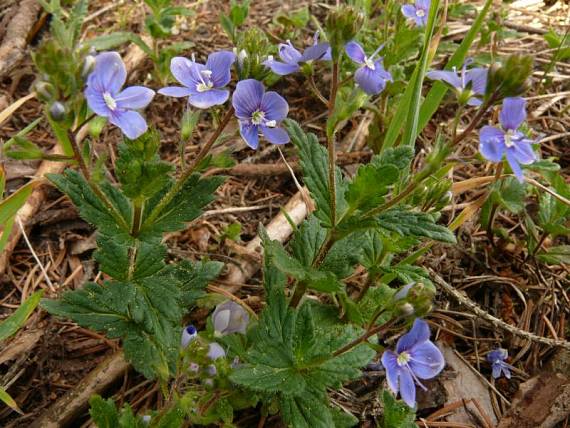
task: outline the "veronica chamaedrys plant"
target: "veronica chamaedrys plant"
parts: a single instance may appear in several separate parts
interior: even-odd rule
[[[290,140],[287,132],[278,125],[287,117],[289,107],[285,99],[275,92],[271,91],[266,92],[262,83],[254,79],[248,79],[238,82],[232,97],[232,102],[240,127],[240,134],[249,147],[253,149],[257,149],[259,145],[259,133],[261,132],[270,143],[279,145],[286,144]]]
[[[226,356],[226,352],[222,346],[215,342],[211,342],[208,346],[209,346],[207,354],[207,357],[211,359],[211,360],[215,360]]]
[[[381,361],[386,371],[388,386],[395,394],[399,393],[406,404],[411,407],[415,407],[416,401],[416,384],[422,388],[427,389],[420,383],[420,379],[430,379],[438,375],[445,365],[444,357],[439,349],[429,340],[430,334],[429,326],[424,320],[416,319],[411,330],[400,338],[397,343],[396,352],[388,350],[383,353]]]
[[[516,177],[521,182],[525,181],[521,165],[526,165],[531,164],[538,159],[531,145],[537,142],[528,138],[519,128],[525,120],[527,115],[526,110],[526,102],[522,97],[504,98],[502,109],[500,113],[499,118],[502,129],[491,126],[484,126],[480,131],[480,151],[484,158],[492,162],[499,163],[506,157],[508,163]]]
[[[300,70],[300,63],[322,59],[324,59],[330,49],[330,45],[326,42],[318,43],[318,35],[316,35],[317,39],[313,45],[305,49],[303,53],[296,49],[288,39],[286,43],[279,44],[278,53],[281,61],[277,61],[271,55],[263,64],[271,69],[275,74],[282,75],[287,75],[296,72]]]
[[[227,301],[217,306],[212,315],[212,320],[216,336],[221,336],[233,333],[238,333],[245,334],[246,332],[249,321],[249,316],[246,310],[241,305],[231,300]]]
[[[370,95],[374,95],[378,94],[384,90],[388,81],[392,81],[392,77],[390,73],[383,68],[383,58],[379,57],[375,59],[378,53],[382,50],[383,46],[378,47],[374,53],[369,57],[367,57],[361,45],[354,40],[346,44],[345,49],[347,54],[351,60],[360,65],[354,76],[356,82],[363,91]]]
[[[88,76],[85,94],[89,108],[97,115],[107,118],[113,124],[120,128],[123,133],[130,139],[136,139],[147,131],[147,124],[144,118],[137,110],[145,108],[152,100],[155,94],[154,90],[141,86],[132,86],[121,90],[126,81],[127,73],[125,66],[118,52],[103,52],[96,56],[94,69]]]
[[[171,60],[170,70],[175,78],[183,85],[182,87],[172,86],[163,88],[158,91],[159,94],[175,97],[188,97],[189,104],[197,108],[206,109],[216,105],[224,104],[228,100],[230,92],[226,87],[231,79],[231,68],[236,59],[236,55],[232,52],[226,51],[221,51],[210,54],[205,64],[201,64],[195,61],[194,57],[190,60],[183,57],[176,57]]]
[[[467,67],[472,61],[468,60],[464,64],[459,74],[455,66],[452,71],[441,70],[431,71],[426,74],[429,79],[442,81],[448,84],[455,90],[458,100],[461,105],[466,104],[472,106],[478,106],[482,104],[481,98],[485,95],[487,81],[488,69],[476,67],[468,70]]]
[[[429,14],[430,6],[430,0],[416,0],[414,4],[407,4],[402,6],[401,10],[404,16],[410,20],[414,20],[417,27],[422,27],[426,26]]]
[[[498,348],[489,352],[486,357],[487,361],[491,363],[492,367],[492,376],[496,379],[503,375],[508,379],[512,378],[510,370],[514,368],[513,366],[505,362],[508,357],[508,351],[503,348]]]

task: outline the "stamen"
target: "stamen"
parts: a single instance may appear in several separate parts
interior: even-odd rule
[[[513,142],[515,136],[514,133],[516,131],[511,130],[507,130],[504,136],[504,140],[506,148],[507,147],[513,147],[515,144],[514,140]]]
[[[251,119],[251,123],[254,125],[259,125],[263,123],[264,121],[265,116],[265,112],[264,112],[260,110],[256,110],[252,115]]]
[[[419,17],[424,17],[425,15],[425,11],[422,9],[416,9],[416,16]]]
[[[375,65],[373,60],[372,59],[372,58],[365,57],[364,62],[366,66],[367,67],[372,70],[375,70]]]
[[[109,92],[104,92],[103,94],[103,98],[105,103],[110,110],[113,111],[117,108],[117,104],[116,101]]]
[[[266,126],[271,128],[276,127],[277,123],[276,124],[276,120],[270,120],[265,123]]]

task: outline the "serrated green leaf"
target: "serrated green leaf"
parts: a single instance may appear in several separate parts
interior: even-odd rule
[[[144,422],[142,418],[134,414],[132,409],[128,403],[125,404],[122,409],[118,409],[112,398],[104,399],[100,396],[96,394],[89,399],[90,408],[89,413],[95,424],[98,428],[145,428],[148,424]]]
[[[313,133],[305,134],[297,123],[288,119],[284,123],[292,141],[298,149],[305,183],[309,189],[311,195],[317,206],[317,209],[314,214],[322,222],[325,227],[331,227],[330,195],[328,177],[328,157],[327,150],[319,144],[316,136]],[[344,197],[347,187],[347,183],[344,179],[340,168],[336,168],[336,204],[337,218],[341,218],[347,207],[346,201]]]
[[[382,399],[384,406],[384,412],[382,426],[384,428],[418,428],[414,421],[415,421],[415,411],[402,402],[396,399],[385,389],[382,394]]]
[[[395,208],[379,214],[376,218],[377,224],[380,228],[397,233],[403,236],[412,236],[428,238],[449,243],[455,243],[456,239],[452,232],[446,227],[435,223],[433,216],[428,213],[412,211],[404,208]]]
[[[335,427],[333,416],[330,407],[326,405],[326,401],[322,398],[321,394],[308,392],[301,396],[295,396],[291,397],[285,396],[280,400],[280,404],[282,412],[282,416],[285,422],[289,427],[300,428],[328,428]]]
[[[350,210],[367,210],[375,207],[379,205],[384,201],[384,197],[388,192],[388,186],[395,183],[398,180],[400,173],[399,169],[393,165],[388,165],[378,168],[373,164],[367,164],[359,167],[355,176],[348,186],[345,196]]]
[[[324,243],[327,233],[325,229],[320,225],[319,221],[312,213],[300,226],[294,233],[290,243],[290,248],[293,255],[303,266],[307,268],[311,267],[318,252],[320,247]]]
[[[561,245],[548,248],[548,250],[544,252],[537,254],[537,258],[545,263],[552,264],[570,264],[570,245]]]
[[[0,323],[0,341],[6,339],[16,333],[25,323],[28,318],[39,304],[40,300],[44,293],[43,289],[34,293],[23,302],[14,313]]]
[[[370,163],[378,167],[379,168],[386,165],[393,165],[400,171],[408,171],[415,154],[413,148],[408,146],[402,146],[398,147],[385,149],[378,155],[376,155],[372,158]]]
[[[506,177],[503,183],[496,186],[497,188],[495,191],[497,192],[498,200],[500,205],[513,213],[519,213],[524,209],[524,205],[526,193],[525,185],[521,183],[514,177]]]

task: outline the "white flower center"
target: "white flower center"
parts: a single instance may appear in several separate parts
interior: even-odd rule
[[[196,90],[201,93],[201,92],[205,92],[213,88],[213,83],[210,79],[212,75],[212,71],[207,69],[205,69],[200,71],[200,77],[201,83],[196,84]]]
[[[407,352],[403,352],[398,355],[397,360],[398,365],[401,366],[407,365],[407,363],[411,360],[411,356]]]
[[[372,58],[365,57],[364,62],[367,67],[372,70],[375,70],[375,66],[374,62]]]
[[[416,9],[416,16],[419,17],[424,17],[425,15],[425,11],[421,9]]]
[[[116,101],[109,92],[104,92],[103,94],[103,98],[105,103],[110,110],[113,111],[117,108],[117,103]]]
[[[251,120],[252,124],[255,125],[259,125],[263,123],[265,119],[265,112],[264,112],[260,110],[256,110],[252,115]]]
[[[515,144],[514,140],[513,142],[514,132],[516,131],[511,130],[507,130],[504,137],[505,146],[508,147],[513,147]]]

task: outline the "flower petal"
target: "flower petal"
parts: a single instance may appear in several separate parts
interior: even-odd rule
[[[274,120],[278,122],[286,118],[288,113],[289,107],[287,102],[282,96],[277,93],[273,91],[269,91],[263,95],[262,100],[260,107],[265,114],[265,120]]]
[[[407,5],[403,5],[401,9],[403,15],[407,18],[412,19],[416,19],[416,10],[415,6],[410,4],[405,4]]]
[[[108,117],[111,113],[111,111],[107,105],[103,97],[103,93],[97,90],[92,86],[88,86],[84,93],[88,105],[91,110],[98,115],[104,117]]]
[[[286,41],[288,42],[279,44],[279,50],[278,48],[279,55],[282,60],[283,61],[288,64],[297,64],[302,58],[302,54],[292,45],[290,41]]]
[[[255,150],[259,147],[259,136],[258,134],[259,130],[257,125],[241,124],[240,122],[240,133],[242,137],[246,143],[249,147]]]
[[[93,71],[89,76],[88,81],[88,85],[93,87],[100,92],[108,92],[114,96],[119,91],[126,81],[127,72],[124,64],[120,56],[117,52],[104,52],[99,54],[95,58],[95,66]]]
[[[427,24],[428,16],[426,11],[426,14],[423,16],[417,16],[416,19],[416,26],[421,27],[425,27]]]
[[[283,128],[279,127],[266,127],[268,126],[260,126],[262,132],[264,136],[270,143],[278,145],[282,145],[287,143],[291,140],[288,134]]]
[[[378,94],[383,91],[386,85],[386,80],[378,69],[372,70],[366,66],[362,66],[356,71],[355,76],[355,81],[363,91],[370,95],[374,95]]]
[[[382,364],[386,371],[386,377],[388,385],[394,394],[397,394],[399,390],[399,383],[398,379],[400,374],[401,369],[397,362],[397,355],[392,351],[388,350],[383,353],[381,360]]]
[[[521,97],[513,97],[511,98],[505,98],[503,102],[503,106],[499,117],[501,124],[504,129],[511,130],[516,130],[522,123],[526,118],[526,101]]]
[[[220,333],[225,331],[229,325],[230,321],[231,313],[230,309],[223,309],[219,310],[216,308],[212,317],[215,332],[220,332]]]
[[[238,82],[232,97],[232,104],[235,109],[237,117],[243,119],[250,120],[253,113],[260,108],[261,103],[265,90],[262,83],[254,79],[249,79]]]
[[[532,148],[530,140],[518,140],[511,148],[513,152],[515,157],[520,164],[527,165],[531,164],[537,160],[537,156]]]
[[[276,74],[283,76],[296,72],[300,70],[299,64],[289,64],[282,62],[274,60],[268,59],[262,64],[269,68]]]
[[[129,139],[134,140],[146,132],[147,128],[147,124],[142,115],[135,111],[130,111],[114,111],[109,118],[110,122],[120,128],[121,130]]]
[[[152,100],[155,94],[154,90],[141,86],[132,86],[125,89],[118,94],[115,98],[116,103],[118,108],[123,109],[142,109],[146,107]]]
[[[309,47],[304,51],[302,56],[301,61],[306,61],[322,59],[330,48],[330,44],[326,42],[322,42]]]
[[[423,319],[416,318],[414,322],[411,330],[400,338],[397,343],[396,349],[396,353],[400,354],[402,352],[410,350],[415,346],[429,340],[430,332],[428,324]]]
[[[194,93],[189,96],[189,103],[195,107],[203,109],[209,108],[215,105],[219,105],[223,104],[228,100],[229,96],[229,90],[215,89],[211,89],[203,92],[198,92]]]
[[[171,86],[169,87],[165,87],[158,90],[158,93],[166,96],[177,97],[186,97],[190,95],[190,94],[195,92],[193,90],[192,92],[189,88],[185,87],[179,87]]]
[[[506,147],[504,141],[504,133],[503,131],[491,126],[484,126],[480,131],[479,137],[480,143],[479,149],[483,157],[492,162],[500,162],[505,152]]]
[[[174,57],[171,61],[170,66],[170,70],[173,76],[183,85],[191,88],[195,88],[197,84],[195,73],[194,74],[193,69],[198,64],[193,62],[186,58],[182,57]]]
[[[457,73],[458,72],[452,71],[438,70],[436,71],[431,71],[425,74],[430,79],[435,80],[439,80],[443,81],[447,83],[453,87],[459,89],[463,86],[460,78]]]
[[[434,343],[429,340],[419,345],[414,347],[409,351],[411,359],[408,365],[416,376],[421,379],[430,379],[438,375],[443,369],[445,365],[444,357],[441,352]]]
[[[419,9],[429,12],[431,1],[429,0],[416,0],[415,3],[416,8]]]
[[[493,378],[497,379],[501,376],[502,368],[500,362],[498,363],[494,363],[492,366],[492,374]]]
[[[236,55],[232,52],[228,51],[219,51],[209,55],[206,63],[205,68],[211,71],[212,73],[211,79],[215,88],[221,88],[227,85],[231,79],[231,68],[236,59]]]
[[[519,182],[523,183],[524,181],[524,175],[522,171],[522,169],[514,153],[514,149],[513,147],[509,147],[506,151],[506,156],[508,163]]]
[[[479,106],[482,104],[482,100],[479,99],[474,97],[472,97],[467,101],[467,105],[472,106]]]
[[[403,400],[409,407],[414,408],[416,404],[416,387],[412,376],[410,372],[404,368],[400,371],[399,382],[399,391]]]
[[[364,51],[361,45],[354,41],[349,41],[345,46],[345,50],[350,59],[359,64],[363,64],[365,60],[366,56]]]
[[[488,69],[482,68],[474,68],[467,71],[466,74],[466,84],[471,81],[471,88],[473,92],[479,95],[484,95],[486,91],[487,78],[488,74]]]

